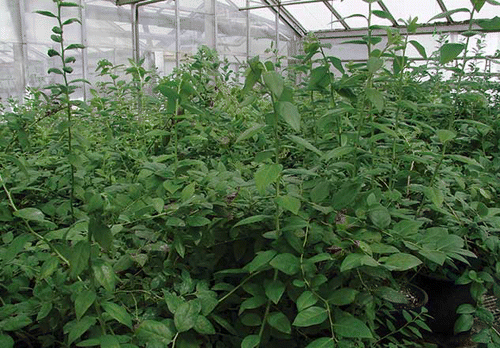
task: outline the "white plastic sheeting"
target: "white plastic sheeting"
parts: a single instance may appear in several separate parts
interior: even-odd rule
[[[77,57],[73,77],[95,81],[95,69],[99,60],[106,59],[115,64],[127,64],[127,59],[134,57],[134,52],[146,59],[146,68],[156,68],[160,74],[168,74],[185,59],[196,52],[202,44],[217,49],[221,56],[228,59],[236,69],[249,57],[257,55],[265,57],[283,56],[289,58],[300,51],[300,41],[307,32],[313,31],[319,39],[333,45],[325,52],[346,61],[361,61],[367,58],[366,46],[342,43],[366,35],[369,4],[364,0],[218,0],[167,0],[149,3],[138,7],[137,28],[133,25],[132,5],[117,6],[114,0],[72,0],[82,5],[81,9],[76,8],[64,9],[67,16],[81,18],[83,26],[72,24],[65,32],[66,42],[83,43],[87,49],[73,52]],[[58,48],[50,39],[51,30],[55,23],[53,19],[36,14],[36,10],[54,11],[55,6],[52,0],[0,0],[0,98],[6,99],[10,96],[22,97],[26,87],[39,87],[57,81],[57,76],[47,74],[47,70],[56,64],[56,59],[48,58],[46,53],[49,48]],[[459,12],[428,22],[431,18],[445,10],[472,8],[471,0],[378,0],[372,3],[372,10],[384,11],[392,14],[393,20],[371,15],[371,25],[390,26],[401,25],[403,20],[418,17],[418,22],[423,25],[423,31],[414,36],[426,49],[429,54],[437,48],[436,39],[440,33],[451,32],[448,41],[457,42],[464,39],[457,33],[467,28],[468,13]],[[491,57],[500,49],[498,33],[488,33],[482,40],[487,42],[481,53]],[[490,18],[500,15],[500,7],[486,3],[479,13],[474,13],[474,18]],[[493,59],[485,59],[493,71],[498,71],[498,66]],[[413,58],[419,58],[419,54],[413,48],[406,53]],[[132,40],[135,27],[139,36],[137,41]],[[85,97],[86,89],[80,89],[78,97]],[[476,37],[469,47],[476,46]],[[377,34],[384,35],[384,30],[379,30]]]

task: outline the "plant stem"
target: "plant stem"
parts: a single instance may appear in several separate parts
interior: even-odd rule
[[[41,241],[42,241],[47,244],[51,251],[54,252],[68,267],[71,263],[51,244],[49,240],[48,240],[43,236],[33,230],[26,219],[22,218],[26,225],[30,233],[34,235],[35,237]],[[2,177],[0,173],[0,181],[2,185],[3,189],[6,194],[8,198],[9,203],[15,212],[19,211],[13,200],[9,190],[8,190]]]
[[[62,6],[61,7],[58,1],[58,13],[57,18],[60,30],[61,30],[60,36],[61,38],[60,44],[61,52],[61,59],[63,67],[63,73],[64,87],[65,104],[67,117],[68,139],[68,156],[71,157],[73,153],[72,146],[72,114],[68,80],[67,75],[67,69],[65,53],[64,40],[64,27],[62,21]],[[73,220],[75,219],[74,208],[73,206],[74,202],[75,174],[75,169],[71,161],[69,161],[70,169],[70,209]]]

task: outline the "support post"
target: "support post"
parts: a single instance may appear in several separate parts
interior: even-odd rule
[[[28,82],[27,70],[28,64],[28,53],[26,33],[25,14],[25,0],[19,0],[19,19],[20,39],[21,39],[19,52],[21,56],[21,59],[19,64],[20,70],[20,83],[22,90],[19,91],[20,95],[20,100],[23,100],[26,90]]]
[[[79,13],[81,22],[81,34],[82,44],[86,47],[82,51],[82,78],[88,81],[88,48],[87,46],[88,42],[87,38],[86,17],[86,13],[85,8],[83,4],[83,0],[79,0],[80,9]],[[83,83],[83,97],[86,102],[87,99],[88,89],[88,85],[85,83]]]
[[[176,50],[176,55],[175,60],[176,58],[176,68],[179,68],[180,64],[180,19],[179,4],[179,0],[174,0],[175,6],[175,20],[176,40],[176,46],[175,44]]]
[[[251,37],[250,33],[251,29],[250,18],[250,10],[247,10],[246,13],[246,50],[247,62],[250,58],[251,54]],[[249,7],[250,3],[250,1],[248,0],[246,0],[246,7]]]
[[[139,13],[138,6],[135,2],[131,5],[132,19],[132,41],[133,53],[133,57],[136,62],[139,62],[140,58],[139,32]]]

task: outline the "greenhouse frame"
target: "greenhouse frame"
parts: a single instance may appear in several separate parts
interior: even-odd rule
[[[500,348],[500,0],[0,0],[0,348]]]
[[[81,52],[80,66],[74,72],[82,78],[91,79],[99,59],[107,59],[116,64],[125,63],[128,58],[138,59],[145,56],[148,61],[148,66],[157,68],[160,75],[169,73],[203,44],[214,49],[236,66],[240,66],[249,58],[257,55],[266,56],[278,55],[292,57],[301,51],[301,42],[308,35],[312,33],[323,42],[332,44],[329,54],[339,57],[343,61],[366,61],[366,50],[354,44],[341,43],[367,35],[367,20],[352,14],[367,14],[368,4],[361,0],[339,1],[270,1],[164,0],[153,1],[143,0],[78,0],[82,7],[73,14],[82,20],[82,28],[72,28],[68,34],[69,40],[83,43],[87,48]],[[10,96],[22,97],[26,86],[37,87],[47,83],[45,73],[50,66],[50,61],[45,55],[46,49],[50,47],[50,22],[33,12],[52,7],[52,0],[35,1],[29,0],[0,0],[0,7],[0,73],[0,96],[4,99]],[[427,23],[435,14],[469,6],[469,1],[427,0],[415,8],[412,0],[394,1],[385,0],[374,2],[374,9],[390,13],[390,18],[372,17],[372,25],[404,28],[403,20],[418,17],[418,23],[424,24],[415,34],[428,50],[436,48],[434,38],[437,33],[451,33],[451,41],[458,41],[458,33],[468,29],[467,14],[460,12]],[[486,66],[491,67],[491,59],[498,47],[498,35],[489,31],[487,52],[484,59]],[[475,18],[489,18],[500,14],[499,9],[488,3]],[[419,58],[418,53],[414,50],[408,54],[414,58]],[[492,69],[497,72],[498,64],[494,63]],[[377,34],[384,33],[384,29],[379,29]],[[80,93],[87,94],[87,88]]]

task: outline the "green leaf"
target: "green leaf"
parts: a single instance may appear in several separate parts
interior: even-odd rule
[[[4,262],[9,262],[13,260],[20,252],[24,250],[26,243],[28,243],[32,238],[32,236],[28,234],[22,234],[13,239],[13,240],[9,245],[7,251],[3,254],[3,258],[2,256]]]
[[[270,326],[281,332],[288,334],[292,333],[291,332],[291,325],[289,320],[288,319],[283,313],[279,312],[272,312],[274,313],[270,313],[267,319]]]
[[[403,292],[395,290],[395,289],[384,286],[380,286],[382,287],[377,287],[375,290],[375,294],[381,298],[390,302],[395,303],[403,304],[408,303],[408,300],[406,296]]]
[[[52,32],[56,34],[60,34],[59,35],[63,33],[62,29],[60,27],[56,26],[55,25],[52,29]]]
[[[322,337],[315,340],[307,345],[306,348],[333,348],[335,343],[331,337]]]
[[[49,49],[47,54],[48,54],[49,57],[60,56],[60,53],[57,51],[53,49]]]
[[[474,22],[484,30],[482,31],[496,31],[500,30],[500,18],[497,16],[494,17],[489,19],[478,19]]]
[[[444,200],[443,193],[438,188],[434,187],[425,187],[424,190],[425,195],[433,204],[439,208],[442,206]]]
[[[342,337],[353,338],[373,338],[372,333],[365,323],[360,320],[349,315],[345,315],[340,318],[334,322],[334,329],[336,334]]]
[[[330,196],[330,183],[327,181],[321,181],[311,190],[310,194],[311,200],[315,203],[319,203],[323,201]]]
[[[201,315],[198,315],[195,323],[194,327],[193,327],[195,331],[203,335],[212,335],[216,333],[215,329],[210,321],[205,317]]]
[[[201,216],[196,215],[194,216],[190,216],[186,218],[186,222],[188,226],[195,227],[199,227],[209,225],[211,222],[211,220]]]
[[[168,217],[165,223],[166,226],[179,227],[183,227],[185,226],[185,222],[181,219],[177,217],[173,216],[172,217]]]
[[[36,320],[38,321],[44,319],[51,311],[53,307],[53,306],[52,302],[43,302],[43,303],[37,315]]]
[[[59,74],[57,75],[63,75],[63,73],[60,69],[54,68],[50,68],[48,71],[49,75],[51,73]]]
[[[31,324],[33,322],[32,321],[27,315],[23,314],[18,314],[20,315],[11,316],[4,320],[0,321],[0,330],[5,331],[17,331]]]
[[[284,209],[289,211],[296,215],[298,214],[301,206],[301,201],[298,199],[289,195],[285,195],[287,196],[280,196],[275,198],[275,200],[276,204]]]
[[[140,324],[135,333],[137,337],[141,340],[145,342],[152,343],[156,343],[163,344],[164,347],[167,347],[171,342],[174,336],[174,334],[167,325],[157,321],[151,320],[145,320]]]
[[[454,326],[454,330],[455,334],[462,332],[470,331],[474,323],[474,319],[473,315],[469,314],[461,314],[456,321]]]
[[[278,164],[265,164],[259,168],[255,174],[255,180],[256,186],[259,192],[263,195],[265,194],[265,191],[268,186],[276,181],[280,177],[282,170],[282,165]]]
[[[243,340],[241,344],[241,348],[254,348],[259,346],[260,342],[260,340],[259,335],[247,335]]]
[[[298,132],[300,131],[301,119],[300,115],[296,106],[290,102],[286,101],[277,101],[277,107],[278,115],[294,130]]]
[[[444,12],[443,12],[435,16],[428,20],[428,22],[429,22],[435,19],[444,18],[450,16],[455,13],[462,12],[470,13],[470,10],[466,8],[460,8],[452,10]]]
[[[372,10],[372,14],[380,18],[387,19],[391,20],[392,22],[396,22],[391,13],[385,11],[377,10]]]
[[[262,306],[267,303],[267,298],[263,296],[255,296],[246,299],[240,304],[239,315],[243,312],[248,309],[254,309],[258,308]]]
[[[415,47],[415,48],[421,56],[425,59],[427,59],[427,56],[425,48],[419,42],[415,40],[410,40],[409,43]]]
[[[288,275],[292,275],[297,274],[300,270],[300,260],[295,256],[289,253],[282,253],[273,258],[269,263],[272,267],[279,270],[284,273]]]
[[[273,216],[265,215],[255,215],[241,220],[232,227],[235,227],[251,224],[264,221],[269,219]]]
[[[379,113],[383,112],[384,106],[384,99],[383,94],[379,91],[373,88],[366,88],[365,92],[368,99],[373,105],[377,110]]]
[[[370,266],[375,267],[379,266],[379,263],[374,259],[370,256],[358,253],[352,253],[348,255],[347,255],[345,259],[343,261],[340,268],[340,271],[343,272],[356,268],[363,266]]]
[[[181,192],[181,201],[184,202],[188,201],[194,194],[195,192],[196,183],[194,182],[183,188],[183,189]]]
[[[40,11],[35,11],[35,13],[43,15],[49,17],[53,18],[57,18],[57,16],[53,13],[49,11],[42,11],[38,10]]]
[[[465,49],[465,45],[461,43],[447,43],[440,47],[439,52],[440,53],[439,60],[441,64],[445,64],[450,62],[457,58],[461,52]]]
[[[370,57],[367,62],[368,73],[372,74],[379,70],[383,66],[384,62],[383,60],[377,57]]]
[[[328,302],[334,305],[338,306],[342,306],[350,304],[354,302],[356,297],[359,292],[359,291],[356,290],[351,288],[343,288],[341,289],[335,290],[330,294],[328,298]]]
[[[68,2],[63,1],[59,3],[59,6],[64,7],[80,7],[77,3],[69,2]]]
[[[283,91],[284,86],[284,82],[282,76],[275,71],[269,71],[262,74],[265,86],[272,92],[274,96],[278,99],[280,98]]]
[[[88,266],[88,262],[90,255],[91,247],[88,241],[78,241],[72,249],[72,251],[69,259],[70,263],[70,277],[75,278],[81,274]]]
[[[265,287],[264,285],[266,295],[273,303],[278,304],[285,290],[285,285],[282,281],[278,280],[272,280],[271,282],[265,283]]]
[[[44,221],[45,219],[43,212],[36,208],[23,208],[25,209],[21,209],[14,212],[13,215],[29,221]]]
[[[268,265],[270,261],[274,258],[277,253],[275,250],[267,250],[269,251],[260,252],[256,255],[254,259],[243,268],[247,269],[250,273],[252,273],[258,270],[263,267]]]
[[[110,228],[105,224],[101,220],[100,216],[96,217],[93,213],[90,218],[88,227],[88,231],[94,238],[97,243],[107,252],[111,250],[113,243],[113,235]]]
[[[94,291],[90,290],[82,290],[77,296],[75,300],[75,313],[78,321],[79,321],[94,302],[96,298],[96,295]]]
[[[59,43],[63,42],[61,41],[63,40],[61,35],[52,34],[51,37],[52,41]]]
[[[403,237],[409,238],[417,234],[419,230],[420,227],[422,226],[423,222],[412,220],[402,220],[394,225],[393,230],[394,232]]]
[[[457,308],[456,313],[459,314],[472,314],[476,312],[476,308],[471,304],[467,303],[463,304],[462,304]]]
[[[71,44],[67,46],[66,49],[67,50],[80,49],[84,49],[85,47],[84,45],[80,44]]]
[[[252,137],[255,135],[259,134],[267,125],[259,124],[257,124],[253,126],[244,131],[236,140],[235,143],[238,143],[242,141]]]
[[[356,199],[357,195],[360,190],[362,185],[358,182],[345,181],[341,187],[333,196],[332,203],[332,207],[337,210],[345,208]]]
[[[393,271],[405,271],[416,267],[422,263],[422,261],[413,255],[405,253],[397,253],[399,254],[394,254],[384,259],[383,264],[388,270]],[[378,261],[382,262],[382,258]]]
[[[47,278],[51,276],[59,266],[59,259],[56,257],[52,256],[43,263],[41,267],[39,275],[39,279],[42,280]]]
[[[447,257],[446,253],[442,252],[443,251],[421,249],[419,252],[419,254],[431,261],[442,266],[443,266],[445,261],[446,261]]]
[[[117,337],[113,335],[104,335],[99,337],[100,344],[101,348],[121,348],[120,343]]]
[[[443,144],[449,141],[454,139],[456,136],[457,135],[456,132],[450,130],[440,129],[442,130],[437,130],[437,132],[436,133],[441,143]]]
[[[391,216],[387,208],[381,205],[379,205],[370,209],[369,214],[369,216],[374,225],[380,229],[384,229],[388,227],[390,225],[391,221]]]
[[[14,341],[11,336],[4,334],[0,334],[0,347],[7,348],[13,348],[14,346]]]
[[[110,302],[103,302],[102,301],[101,306],[104,310],[107,313],[114,319],[132,329],[132,319],[130,315],[125,308],[117,304]]]
[[[115,288],[115,284],[116,278],[112,267],[108,263],[102,262],[94,262],[92,266],[93,272],[94,272],[94,276],[98,283],[102,285],[108,292],[113,292]]]
[[[292,325],[299,327],[306,327],[320,324],[324,322],[324,321],[328,319],[328,314],[325,308],[313,306],[305,309],[299,312],[296,317]]]
[[[96,323],[96,318],[87,316],[81,319],[74,324],[69,331],[68,336],[68,344],[70,345],[76,340],[82,336],[86,331]]]
[[[293,135],[287,135],[288,138],[297,144],[317,154],[321,157],[323,156],[323,153],[314,146],[311,143],[304,139],[300,137]]]
[[[334,149],[330,151],[324,155],[324,160],[328,161],[334,159],[340,158],[344,156],[349,154],[355,150],[355,148],[351,146],[342,146],[344,147],[339,147]]]
[[[318,301],[317,297],[310,291],[304,291],[297,299],[296,303],[297,309],[299,312],[304,310],[305,309],[310,307],[317,303]]]
[[[176,311],[174,315],[174,322],[176,329],[180,332],[184,332],[189,330],[194,327],[198,318],[201,308],[201,306],[196,306],[193,301],[182,303],[182,304],[178,306]]]
[[[185,254],[185,246],[184,241],[181,234],[176,234],[174,237],[173,246],[175,250],[179,255],[182,258],[184,258]]]
[[[79,23],[81,26],[82,22],[77,18],[71,18],[69,19],[68,19],[61,24],[64,26],[77,22],[75,23]]]

